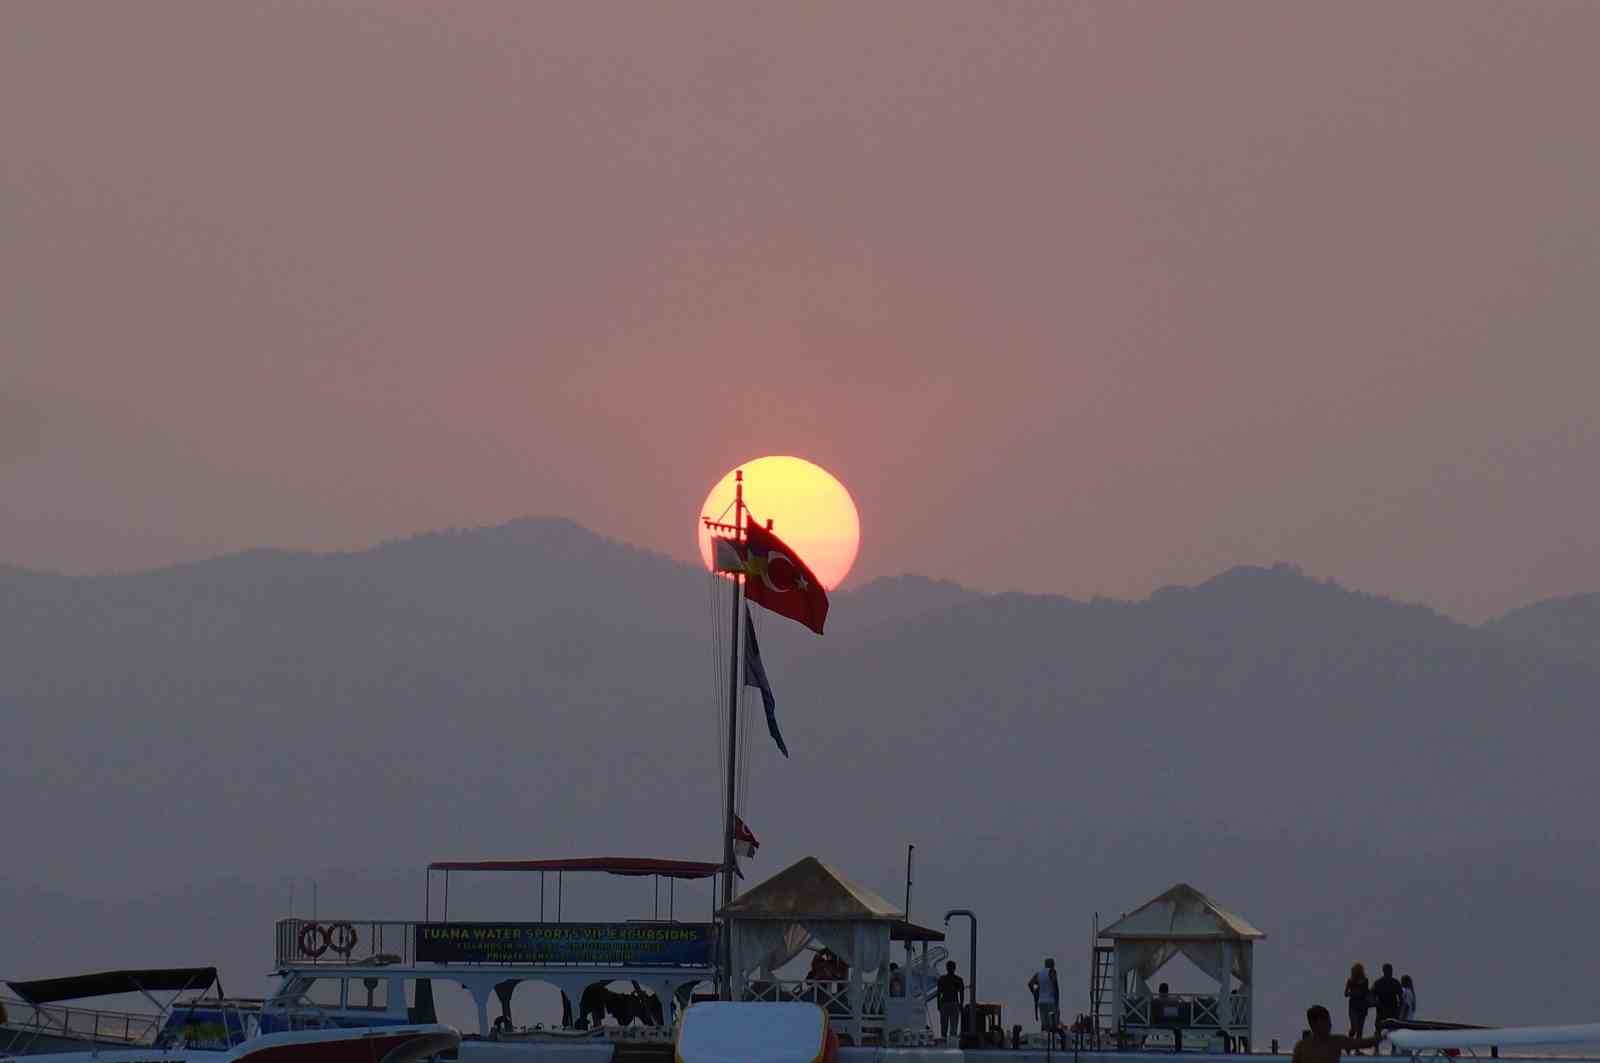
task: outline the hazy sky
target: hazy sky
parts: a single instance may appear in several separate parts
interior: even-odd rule
[[[770,4],[82,3],[16,0],[0,16],[0,561],[75,572],[144,567],[258,544],[339,548],[412,531],[548,512],[689,559],[697,503],[733,462],[764,453],[799,453],[835,470],[858,498],[865,539],[857,579],[912,570],[984,587],[1133,595],[1243,562],[1298,561],[1312,573],[1478,618],[1545,595],[1598,588],[1600,140],[1592,136],[1600,5],[1554,2]]]

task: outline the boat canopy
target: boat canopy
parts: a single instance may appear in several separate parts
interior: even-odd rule
[[[897,921],[891,925],[890,940],[896,942],[914,943],[919,942],[942,942],[946,940],[946,934],[939,930],[922,926],[906,921]]]
[[[428,871],[534,872],[596,872],[633,877],[657,876],[676,879],[703,879],[713,877],[723,869],[719,863],[710,862],[627,857],[594,857],[532,860],[435,861],[429,864]]]
[[[14,980],[7,983],[22,1000],[35,1005],[59,1001],[131,993],[202,991],[210,988],[217,980],[217,969],[213,967],[107,971],[77,976],[19,982]]]

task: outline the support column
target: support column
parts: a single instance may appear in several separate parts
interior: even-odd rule
[[[663,1027],[669,1029],[674,1025],[675,985],[671,979],[663,978],[651,986],[661,1004]]]
[[[571,1011],[570,1021],[575,1024],[579,1017],[579,1009],[583,991],[587,988],[586,975],[549,975],[544,979],[554,985],[570,1001]]]
[[[467,987],[473,998],[476,1008],[480,1038],[488,1039],[490,1031],[488,1013],[488,999],[492,989],[488,984],[476,983]]]
[[[1232,1005],[1230,995],[1233,949],[1235,945],[1227,940],[1219,943],[1219,992],[1218,1023],[1226,1034],[1233,1025]]]
[[[1254,1043],[1253,1036],[1253,1029],[1255,1013],[1254,1008],[1254,984],[1253,941],[1245,941],[1240,944],[1248,961],[1243,965],[1249,976],[1249,980],[1242,986],[1245,996],[1247,1010],[1246,1019],[1247,1037],[1252,1048]]]
[[[854,1043],[858,1047],[864,1043],[864,990],[860,958],[864,955],[864,941],[866,925],[858,922],[853,929],[853,945],[854,955],[850,970],[850,993]]]
[[[1121,957],[1120,944],[1113,942],[1113,962],[1114,976],[1113,985],[1112,1016],[1113,1036],[1119,1035],[1124,1025],[1124,1011],[1125,977],[1121,965]]]

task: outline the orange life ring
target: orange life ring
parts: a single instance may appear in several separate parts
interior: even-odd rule
[[[319,957],[327,951],[330,943],[330,934],[329,929],[316,923],[308,923],[303,926],[298,937],[298,943],[301,954],[314,959]]]
[[[333,950],[343,956],[348,957],[354,949],[359,940],[358,933],[350,922],[340,922],[331,925],[326,932],[326,939]]]

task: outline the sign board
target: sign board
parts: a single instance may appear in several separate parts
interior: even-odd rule
[[[415,928],[414,957],[420,963],[554,964],[652,966],[712,966],[715,927],[708,923],[511,923],[451,922],[417,924]]]

